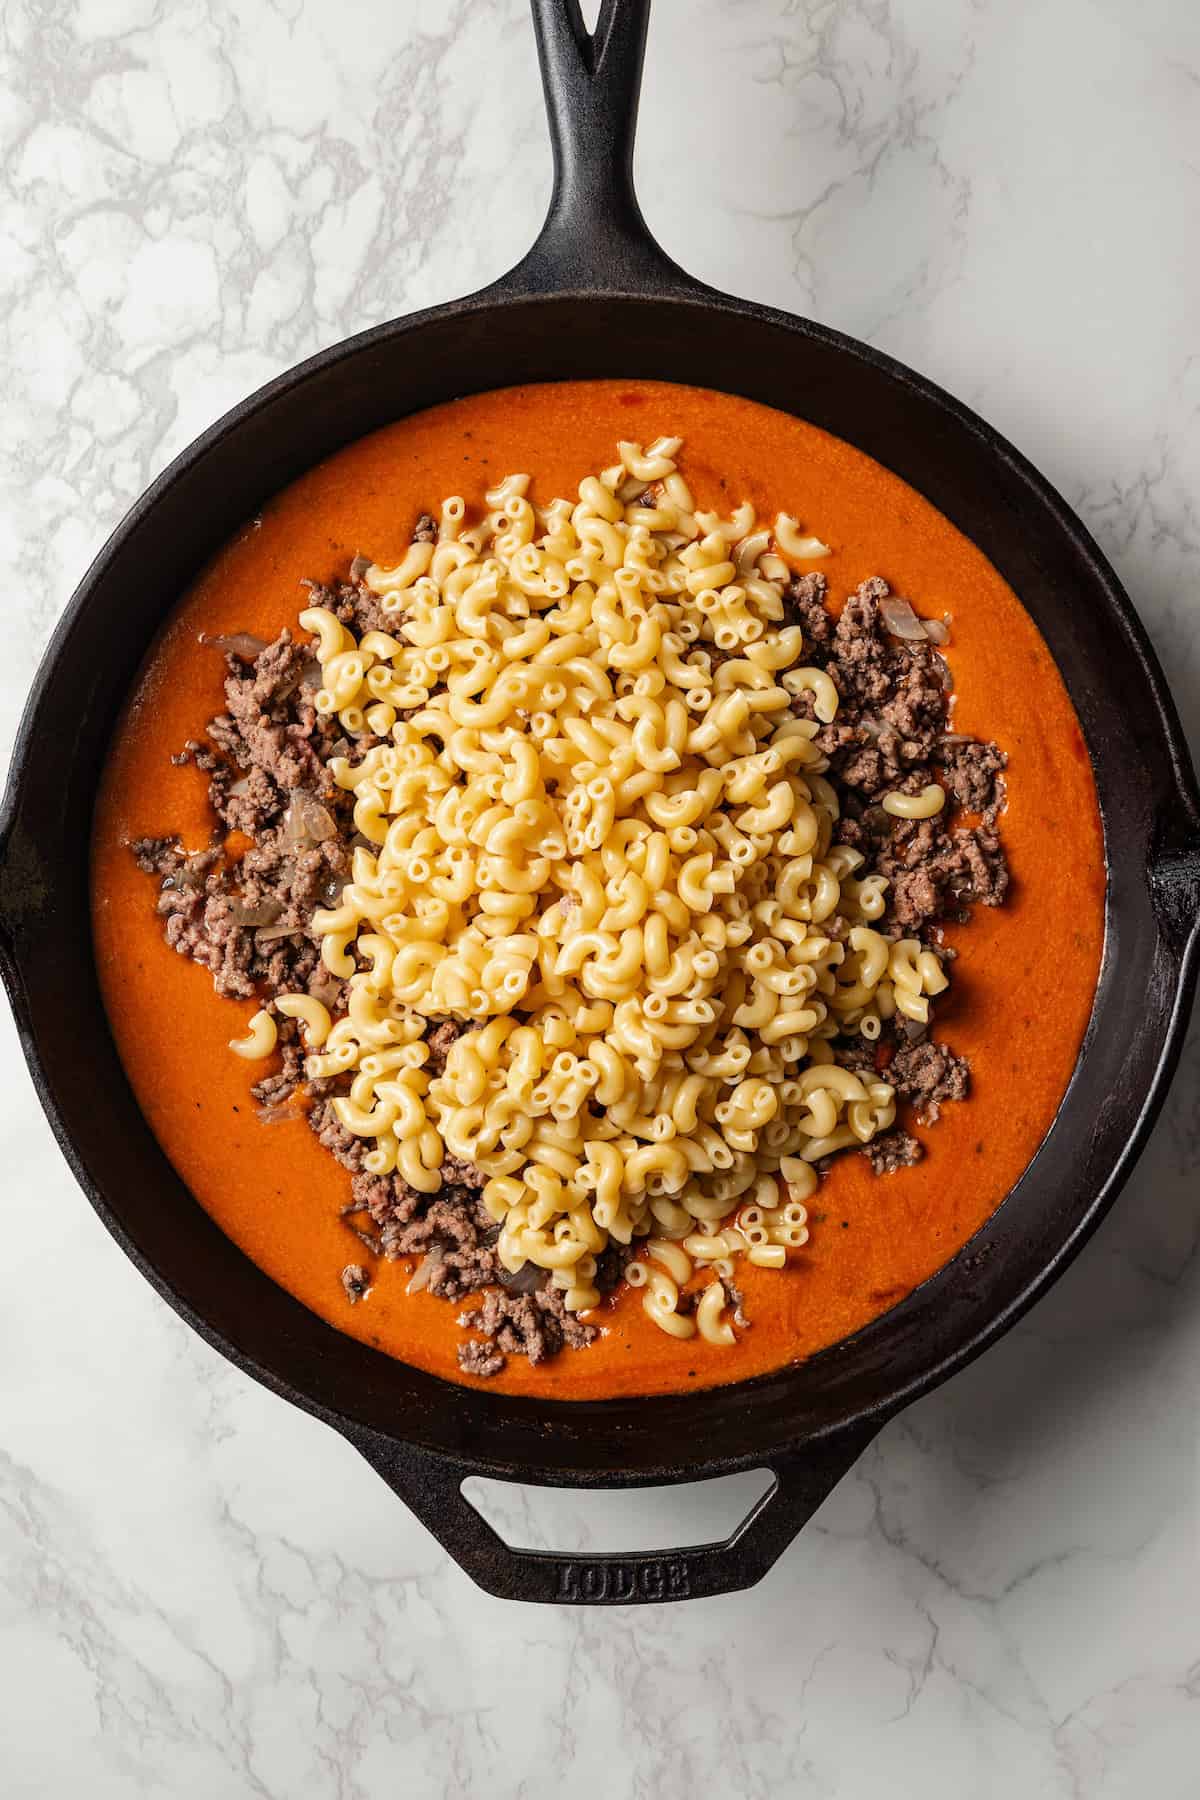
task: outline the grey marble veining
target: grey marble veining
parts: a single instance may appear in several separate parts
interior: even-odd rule
[[[7,1020],[0,1024],[0,1152],[7,1231],[0,1281],[0,1792],[40,1800],[251,1800],[551,1794],[566,1777],[582,1794],[873,1797],[1190,1800],[1200,1789],[1200,1431],[1200,1045],[1194,1032],[1168,1110],[1117,1210],[1069,1274],[1014,1334],[886,1431],[759,1590],[680,1608],[596,1612],[509,1607],[476,1592],[350,1449],[228,1368],[162,1306],[96,1224],[49,1139]],[[1030,454],[1080,510],[1125,580],[1168,667],[1193,743],[1200,737],[1200,369],[1194,324],[1200,310],[1200,15],[1184,0],[658,0],[653,23],[637,172],[647,217],[670,253],[714,284],[817,316],[896,353],[978,407]],[[518,257],[542,217],[550,169],[523,2],[11,0],[0,17],[1,564],[0,750],[6,755],[41,647],[86,562],[143,486],[195,433],[256,384],[345,333],[480,285]],[[638,1498],[502,1493],[495,1514],[522,1541],[605,1546],[716,1533],[734,1503],[706,1488]]]

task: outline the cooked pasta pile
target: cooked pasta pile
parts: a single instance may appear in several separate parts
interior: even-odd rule
[[[705,1290],[696,1320],[675,1309],[694,1260],[727,1271],[735,1253],[775,1267],[801,1242],[818,1159],[873,1139],[896,1115],[891,1085],[837,1063],[831,1039],[875,1036],[895,1012],[920,1022],[946,982],[939,959],[916,939],[882,935],[886,880],[858,874],[863,855],[835,842],[838,802],[813,737],[839,706],[830,675],[806,664],[801,628],[784,623],[785,560],[824,554],[785,514],[764,528],[746,504],[726,518],[697,510],[675,460],[680,440],[665,437],[580,482],[577,500],[531,501],[529,476],[512,475],[486,495],[487,515],[471,524],[461,497],[444,501],[435,542],[414,542],[398,565],[366,572],[393,627],[355,638],[328,609],[310,608],[299,620],[316,637],[322,680],[316,704],[374,747],[329,764],[337,784],[352,793],[359,845],[340,904],[315,916],[326,969],[348,980],[348,1012],[336,1019],[310,994],[284,996],[277,1011],[303,1022],[308,1076],[351,1078],[334,1107],[346,1130],[372,1143],[364,1167],[434,1194],[447,1155],[477,1165],[504,1268],[543,1267],[573,1312],[597,1304],[596,1257],[611,1242],[654,1246],[626,1272],[665,1331],[731,1342],[719,1283]],[[427,1024],[447,1017],[467,1025],[437,1076],[428,1069]],[[944,795],[889,795],[907,818],[935,812]],[[273,1020],[261,1012],[242,1048],[257,1055],[274,1042]]]

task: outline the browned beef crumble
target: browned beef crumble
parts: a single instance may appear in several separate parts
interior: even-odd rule
[[[428,1055],[427,1066],[431,1073],[437,1075],[444,1073],[447,1056],[451,1047],[463,1033],[466,1028],[462,1022],[452,1019],[436,1022],[427,1035]]]
[[[462,1159],[449,1155],[442,1164],[441,1172],[442,1180],[448,1184],[476,1189],[480,1189],[486,1184],[486,1176],[472,1164]]]
[[[596,1256],[596,1273],[593,1282],[602,1295],[611,1294],[623,1281],[626,1264],[637,1255],[637,1247],[612,1242]]]
[[[963,907],[975,902],[993,907],[1002,903],[1008,888],[1008,867],[997,832],[988,826],[949,830],[936,819],[916,821],[897,820],[891,835],[876,848],[875,867],[889,879],[889,915],[898,927],[917,932],[949,915],[961,916]]]
[[[968,1064],[965,1058],[956,1055],[943,1044],[928,1040],[899,1047],[887,1067],[887,1078],[894,1086],[899,1096],[911,1102],[921,1123],[930,1124],[936,1121],[944,1102],[964,1098],[968,1085]]]
[[[874,1173],[880,1175],[892,1173],[901,1168],[914,1165],[924,1154],[923,1147],[917,1139],[900,1129],[893,1129],[878,1136],[865,1146],[865,1153]]]
[[[724,1278],[722,1284],[724,1289],[727,1305],[733,1309],[733,1323],[740,1328],[748,1328],[751,1322],[744,1309],[744,1294],[730,1279]]]
[[[323,1098],[308,1112],[308,1123],[321,1145],[329,1151],[342,1166],[352,1171],[360,1170],[366,1147],[363,1140],[354,1136],[341,1124],[328,1098]]]
[[[307,990],[337,1014],[345,1010],[348,986],[323,968],[313,912],[336,905],[349,874],[354,837],[352,797],[335,784],[327,766],[336,754],[357,761],[379,740],[367,732],[347,738],[338,719],[318,714],[313,700],[321,672],[311,648],[284,630],[273,644],[217,640],[226,649],[225,710],[175,758],[209,775],[209,797],[220,826],[209,849],[186,854],[175,837],[145,838],[131,846],[141,868],[160,879],[158,906],[171,947],[210,970],[218,994],[244,998]],[[995,826],[1004,798],[1002,751],[949,730],[952,689],[947,665],[932,644],[900,641],[886,630],[887,584],[877,577],[862,583],[836,620],[826,606],[826,577],[812,572],[788,584],[784,623],[801,626],[803,664],[825,668],[840,692],[838,718],[815,734],[843,800],[837,838],[864,852],[864,874],[876,869],[890,881],[885,933],[914,932],[939,953],[937,924],[972,904],[997,905],[1004,899],[1009,874]],[[499,1229],[481,1202],[482,1173],[461,1159],[447,1157],[436,1194],[421,1194],[397,1176],[371,1176],[362,1167],[368,1145],[341,1125],[331,1103],[349,1079],[304,1081],[304,1050],[297,1022],[277,1017],[279,1064],[251,1089],[265,1120],[302,1110],[319,1141],[352,1175],[352,1199],[342,1210],[349,1228],[372,1257],[416,1259],[415,1281],[451,1303],[481,1292],[482,1304],[459,1319],[474,1335],[457,1349],[463,1372],[485,1377],[497,1374],[510,1354],[534,1361],[593,1342],[598,1330],[569,1314],[544,1271],[528,1268],[513,1277],[494,1254]],[[887,1077],[924,1123],[967,1090],[967,1063],[907,1021],[892,1021],[882,1041],[839,1040],[839,1056],[850,1066]],[[345,582],[306,583],[312,604],[326,607],[358,635],[391,623],[363,578],[370,562],[356,556]],[[949,795],[943,814],[930,821],[895,821],[879,804],[888,790],[916,791],[939,779]],[[877,1174],[909,1166],[923,1153],[916,1139],[896,1128],[865,1148]],[[428,1070],[437,1076],[467,1023],[445,1018],[427,1026]],[[596,1285],[607,1294],[618,1285],[633,1249],[612,1244],[597,1259]],[[340,1273],[347,1300],[354,1305],[371,1286],[367,1268],[352,1261]],[[437,521],[422,514],[413,541],[436,542]],[[747,1325],[738,1288],[724,1283],[736,1325]],[[702,639],[714,673],[730,655]],[[793,711],[816,722],[810,695],[794,698]],[[241,858],[226,851],[229,832],[250,840]],[[830,935],[845,936],[843,920],[828,921]]]
[[[815,618],[814,608],[824,609],[824,577],[808,574],[791,583],[787,613],[806,628],[805,660],[827,671],[841,695],[837,720],[820,728],[815,739],[844,798],[838,838],[863,852],[868,864],[890,879],[888,920],[905,931],[918,931],[972,904],[997,905],[1003,900],[1009,876],[994,824],[1004,798],[1002,773],[1007,759],[994,743],[982,743],[949,730],[952,694],[948,665],[933,643],[904,641],[889,634],[881,603],[889,598],[888,585],[878,576],[862,583],[848,599],[831,632]],[[895,821],[880,804],[889,790],[915,793],[940,778],[948,803],[934,820]],[[811,696],[803,694],[793,704],[799,716],[814,718]],[[980,825],[962,825],[957,813],[980,814]]]
[[[964,811],[980,815],[987,825],[992,825],[1003,802],[1004,792],[1002,774],[1007,760],[994,743],[956,737],[943,737],[936,750],[936,760],[943,782],[956,805]]]
[[[251,1085],[251,1095],[262,1108],[283,1107],[303,1084],[305,1054],[293,1021],[277,1017],[277,1044],[279,1052],[279,1068]]]
[[[814,572],[796,578],[790,583],[784,597],[784,624],[797,625],[802,629],[806,655],[828,644],[833,632],[833,619],[825,604],[827,591],[826,577],[821,572]]]
[[[490,1378],[501,1372],[506,1365],[506,1358],[503,1352],[495,1348],[491,1342],[486,1340],[464,1340],[457,1345],[457,1357],[460,1369],[463,1373],[483,1378]]]
[[[856,1074],[876,1076],[879,1071],[878,1057],[879,1045],[858,1035],[839,1037],[836,1041],[836,1053],[838,1062]]]
[[[532,1364],[540,1363],[564,1347],[583,1348],[594,1341],[599,1331],[565,1310],[562,1291],[547,1284],[530,1293],[518,1293],[495,1287],[486,1288],[480,1308],[459,1315],[459,1325],[478,1332],[486,1342],[460,1344],[458,1352],[460,1366],[466,1373],[493,1374],[503,1367],[506,1354],[525,1355]]]
[[[341,1283],[350,1304],[353,1305],[366,1294],[370,1285],[370,1279],[366,1270],[360,1263],[350,1263],[341,1272]]]
[[[168,944],[210,970],[219,994],[248,998],[264,987],[269,994],[298,989],[328,999],[339,988],[319,962],[319,937],[310,927],[315,908],[335,904],[349,872],[352,809],[326,769],[341,727],[317,715],[312,697],[320,672],[307,647],[295,645],[286,630],[247,667],[235,653],[227,653],[226,711],[209,723],[210,748],[189,753],[210,774],[209,797],[224,832],[240,832],[253,842],[240,861],[218,847],[185,856],[176,840],[146,839],[132,845],[141,868],[160,877],[159,908]]]

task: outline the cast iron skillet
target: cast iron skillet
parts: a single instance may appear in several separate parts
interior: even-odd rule
[[[533,0],[554,152],[555,186],[545,229],[522,264],[483,293],[374,329],[312,359],[239,405],[184,453],[138,502],[88,572],[53,639],[22,721],[0,832],[0,961],[36,1087],[67,1159],[104,1223],[163,1297],[227,1358],[348,1437],[478,1583],[501,1597],[598,1603],[671,1599],[738,1589],[760,1578],[888,1418],[992,1343],[1067,1265],[1114,1199],[1147,1135],[1175,1062],[1195,968],[1200,891],[1200,810],[1181,730],[1160,669],[1126,597],[1088,534],[1038,473],[989,427],[934,386],[873,350],[827,329],[704,288],[665,258],[646,231],[631,185],[632,142],[649,0],[608,0],[590,40],[574,0]],[[273,1284],[220,1233],[176,1176],[142,1118],[110,1038],[93,965],[88,910],[88,841],[97,775],[119,707],[151,638],[199,567],[264,500],[322,457],[393,419],[457,395],[513,383],[602,376],[663,378],[719,388],[790,410],[847,439],[913,484],[973,539],[1019,593],[1045,635],[1068,684],[1094,764],[1108,843],[1107,944],[1094,1013],[1076,1071],[1053,1128],[1017,1188],[961,1254],[893,1311],[805,1364],[714,1392],[577,1404],[508,1397],[442,1383],[338,1333]],[[467,1474],[585,1488],[687,1481],[759,1465],[774,1471],[776,1484],[727,1542],[665,1553],[576,1559],[510,1550],[460,1493]]]

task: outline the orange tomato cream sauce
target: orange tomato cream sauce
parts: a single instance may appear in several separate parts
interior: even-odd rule
[[[492,1388],[571,1399],[652,1393],[735,1382],[803,1358],[865,1325],[945,1264],[991,1215],[1032,1158],[1066,1090],[1088,1019],[1102,950],[1105,871],[1102,834],[1088,754],[1060,675],[1033,621],[987,558],[915,490],[851,446],[798,419],[737,397],[668,383],[599,381],[534,386],[475,395],[405,419],[343,450],[283,491],[215,558],[174,612],[145,661],[116,732],[95,815],[92,917],[97,963],[113,1031],[127,1074],[149,1124],[198,1203],[269,1276],[338,1329],[439,1376],[458,1381],[456,1305],[407,1288],[413,1263],[379,1261],[366,1297],[351,1307],[339,1274],[361,1251],[340,1214],[351,1179],[298,1117],[262,1124],[249,1090],[265,1068],[229,1053],[256,1005],[217,997],[209,973],[168,948],[155,909],[156,885],[134,865],[131,839],[178,833],[186,850],[207,848],[214,828],[205,774],[170,760],[223,706],[224,660],[199,634],[249,633],[270,641],[308,602],[301,580],[336,581],[359,552],[387,567],[404,555],[416,515],[457,492],[478,510],[485,489],[513,470],[531,473],[535,499],[575,493],[580,478],[613,462],[617,440],[682,436],[681,468],[699,506],[727,513],[748,498],[762,521],[789,511],[831,548],[822,562],[834,610],[864,578],[880,574],[926,618],[950,617],[955,731],[995,740],[1007,754],[1007,804],[998,822],[1012,877],[1006,904],[944,928],[956,955],[950,991],[936,1002],[936,1037],[970,1059],[971,1091],[927,1130],[901,1119],[923,1142],[921,1162],[877,1178],[863,1155],[840,1155],[808,1204],[810,1240],[779,1270],[736,1265],[749,1325],[727,1349],[667,1335],[646,1316],[640,1294],[624,1286],[592,1315],[603,1331],[591,1346],[535,1365],[511,1355]]]

